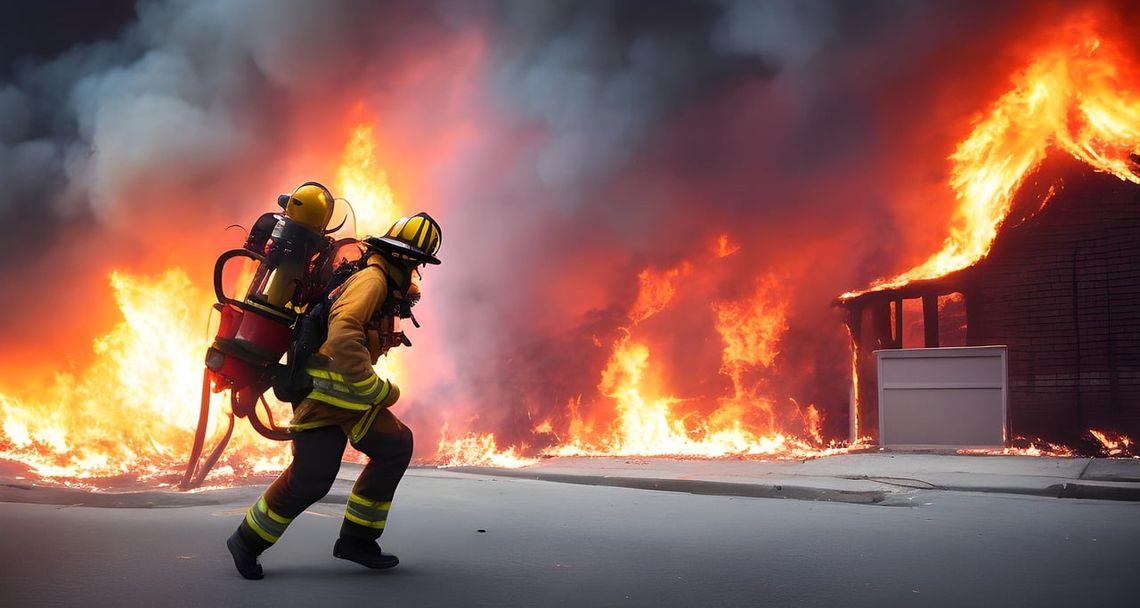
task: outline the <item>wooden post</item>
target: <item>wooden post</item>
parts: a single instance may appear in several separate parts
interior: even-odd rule
[[[925,339],[925,347],[930,348],[935,348],[939,346],[938,305],[938,296],[935,294],[922,295],[923,311],[923,320]]]

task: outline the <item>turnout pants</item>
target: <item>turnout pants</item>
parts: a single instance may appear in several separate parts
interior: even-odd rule
[[[293,462],[249,509],[238,530],[248,546],[258,554],[273,545],[293,520],[311,505],[325,496],[335,480],[348,439],[345,430],[339,426],[327,426],[294,433]],[[385,408],[378,413],[368,432],[352,446],[370,457],[349,496],[340,533],[341,537],[372,541],[381,537],[396,488],[410,462],[413,447],[412,432]]]

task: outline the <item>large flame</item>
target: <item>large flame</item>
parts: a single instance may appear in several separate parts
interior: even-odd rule
[[[40,476],[78,479],[118,476],[147,479],[184,467],[196,422],[202,379],[202,357],[212,338],[206,334],[213,294],[194,286],[184,271],[174,267],[153,278],[112,271],[109,278],[122,318],[106,335],[94,341],[95,362],[80,374],[57,373],[52,384],[25,393],[0,393],[0,458],[21,461]],[[236,429],[230,454],[241,454],[224,460],[220,473],[272,470],[281,467],[288,450],[259,438],[251,429],[243,427]]]
[[[520,455],[525,446],[514,446],[504,449],[499,448],[494,433],[471,433],[455,438],[450,438],[446,424],[441,432],[441,439],[437,448],[436,464],[443,467],[464,466],[488,466],[502,468],[519,468],[536,463],[537,459]]]
[[[952,155],[951,184],[958,202],[949,234],[940,250],[921,264],[893,278],[878,281],[868,290],[843,294],[844,300],[871,291],[898,287],[915,280],[935,278],[971,266],[985,257],[1010,210],[1015,192],[1052,149],[1060,149],[1096,169],[1140,185],[1136,164],[1131,163],[1129,155],[1140,150],[1140,100],[1136,64],[1112,42],[1098,34],[1098,20],[1091,16],[1075,19],[1057,33],[1053,45],[1035,52],[1033,61],[1013,78],[1013,88],[996,101]]]
[[[786,330],[787,291],[775,276],[763,276],[742,299],[715,301],[709,306],[716,332],[722,342],[721,374],[730,381],[731,394],[681,398],[674,395],[653,363],[652,353],[641,323],[670,307],[686,276],[693,272],[694,263],[687,261],[666,270],[650,268],[638,274],[639,292],[627,316],[629,322],[613,343],[611,356],[601,373],[597,389],[609,407],[594,408],[601,422],[582,417],[579,402],[572,403],[570,420],[557,445],[545,451],[550,455],[654,455],[720,457],[730,455],[818,455],[843,449],[824,445],[820,430],[820,412],[812,405],[802,408],[790,398],[773,395],[768,380],[776,365],[780,342]],[[785,431],[775,413],[778,399],[798,416],[802,437]],[[714,262],[740,249],[723,234],[712,246]],[[536,433],[552,433],[549,421],[537,428]]]
[[[683,261],[669,268],[648,267],[637,274],[638,291],[626,314],[626,322],[610,345],[611,353],[599,375],[595,395],[574,397],[566,405],[566,417],[558,423],[545,419],[532,429],[533,436],[550,440],[543,456],[683,456],[688,457],[763,456],[792,457],[819,456],[847,451],[846,445],[826,443],[821,433],[822,413],[812,404],[801,407],[792,397],[780,395],[770,382],[779,361],[780,345],[787,330],[788,290],[775,274],[760,277],[742,297],[713,300],[705,311],[721,344],[720,372],[727,390],[723,393],[677,397],[661,366],[655,364],[652,343],[668,337],[647,327],[647,321],[674,308],[687,291],[704,289],[697,278],[742,248],[722,234],[709,246],[710,257]],[[440,441],[437,459],[445,464],[472,463],[522,467],[533,461],[518,456],[526,446],[499,448],[493,435],[473,435]]]

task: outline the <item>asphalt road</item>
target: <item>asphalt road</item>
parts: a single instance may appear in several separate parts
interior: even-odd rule
[[[237,576],[222,543],[261,488],[253,487],[214,494],[223,504],[153,508],[101,508],[0,502],[0,604],[7,606],[543,606],[675,606],[689,608],[720,606],[1048,606],[1133,605],[1140,596],[1140,503],[922,491],[877,505],[695,495],[469,475],[445,471],[412,470],[399,490],[382,546],[402,557],[399,568],[378,573],[330,557],[348,484],[340,481],[330,497],[296,520],[280,543],[262,557],[266,579],[249,582]]]

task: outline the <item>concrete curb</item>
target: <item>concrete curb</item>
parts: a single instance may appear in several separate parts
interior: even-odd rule
[[[39,486],[9,483],[0,483],[0,502],[106,508],[164,508],[221,505],[245,496],[249,492],[242,486],[218,490],[196,491],[187,492],[174,490],[135,490],[108,492],[98,492],[75,488]]]
[[[727,482],[706,480],[549,473],[519,469],[500,469],[488,467],[449,467],[443,470],[469,474],[585,485],[591,485],[695,494],[837,502],[857,504],[881,504],[891,495],[917,491],[952,491],[1034,496],[1049,498],[1085,499],[1140,502],[1140,484],[1127,484],[1063,483],[1044,486],[986,486],[940,485],[915,479],[916,484],[885,484],[896,486],[898,490],[842,490],[801,485],[754,482]],[[863,480],[879,484],[885,483],[873,476],[863,477],[836,477],[845,480]]]
[[[523,470],[501,469],[485,467],[447,467],[448,471],[488,476],[507,477],[563,483],[686,493],[702,495],[716,495],[761,498],[781,498],[861,504],[875,504],[884,501],[888,492],[878,490],[858,491],[829,489],[781,484],[739,483],[702,480],[562,474],[532,472]]]
[[[1058,492],[1058,498],[1067,498],[1090,499],[1140,502],[1140,484],[1126,486],[1120,485],[1101,485],[1077,483],[1065,483],[1058,486],[1051,486],[1050,490],[1056,488]]]

